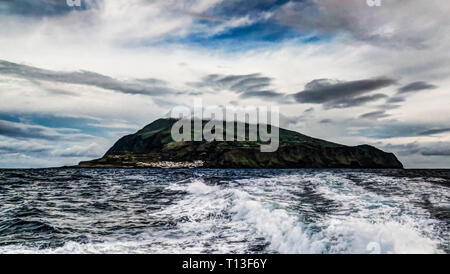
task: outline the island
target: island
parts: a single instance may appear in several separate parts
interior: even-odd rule
[[[402,169],[403,165],[393,153],[388,153],[369,145],[347,146],[307,136],[297,132],[279,127],[279,148],[273,152],[260,152],[261,140],[253,141],[246,140],[242,141],[174,141],[171,136],[171,128],[178,120],[170,118],[162,118],[155,121],[133,134],[122,137],[101,158],[89,161],[82,161],[75,167],[84,168],[379,168]],[[249,124],[245,124],[246,135],[248,135]],[[226,133],[225,125],[222,130]]]

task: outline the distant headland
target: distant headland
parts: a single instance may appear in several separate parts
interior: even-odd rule
[[[241,124],[245,129],[245,136],[241,136],[240,141],[174,141],[171,135],[171,129],[178,120],[169,118],[166,119],[158,119],[135,133],[121,138],[110,148],[102,158],[81,162],[75,167],[85,168],[399,168],[403,168],[402,164],[393,153],[388,153],[369,145],[347,146],[310,137],[287,129],[279,128],[279,148],[273,152],[260,152],[260,146],[265,143],[259,139],[255,142],[248,139],[250,124]],[[220,130],[226,135],[226,124]],[[204,125],[209,121],[203,121]]]

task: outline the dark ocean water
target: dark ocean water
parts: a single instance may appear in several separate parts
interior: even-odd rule
[[[120,169],[40,169],[36,170],[0,170],[0,253],[450,253],[450,171],[440,170],[415,171],[387,170],[256,170],[198,169],[194,170]]]

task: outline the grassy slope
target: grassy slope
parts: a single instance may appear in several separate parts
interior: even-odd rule
[[[378,168],[391,167],[402,168],[401,164],[394,155],[366,145],[350,147],[314,138],[292,131],[279,128],[280,144],[278,151],[271,153],[260,153],[261,140],[251,141],[227,142],[223,141],[219,142],[174,142],[171,137],[171,127],[177,121],[173,119],[159,119],[133,134],[122,137],[101,159],[81,163],[81,166],[104,167],[135,167],[137,162],[146,163],[160,161],[187,161],[204,160],[207,167],[262,167],[266,168],[295,167],[329,167]],[[248,138],[249,125],[246,123],[246,135]],[[192,125],[192,137],[194,128]],[[237,129],[235,125],[235,137]]]

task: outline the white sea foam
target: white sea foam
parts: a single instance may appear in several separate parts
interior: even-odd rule
[[[435,237],[431,237],[434,227],[439,221],[431,219],[428,212],[424,209],[411,205],[405,197],[395,195],[386,197],[368,191],[362,187],[357,185],[352,181],[333,174],[329,174],[318,181],[316,191],[326,198],[341,203],[341,208],[349,212],[349,215],[343,215],[335,214],[324,220],[322,225],[326,228],[319,234],[326,239],[338,239],[330,247],[329,252],[350,253],[365,253],[369,251],[368,246],[372,243],[377,243],[380,248],[379,253],[438,253],[439,240]],[[392,185],[396,182],[388,182]],[[377,178],[385,180],[387,178]]]
[[[432,234],[433,226],[438,221],[423,217],[427,216],[425,210],[411,206],[403,199],[386,198],[375,193],[371,193],[347,179],[326,173],[321,173],[314,176],[297,176],[297,183],[307,180],[315,185],[315,190],[325,198],[341,203],[341,210],[347,211],[349,215],[342,215],[338,214],[325,217],[313,225],[322,229],[318,232],[303,224],[290,212],[284,209],[271,209],[256,201],[237,201],[235,208],[237,217],[242,218],[251,223],[271,242],[271,247],[279,252],[286,253],[364,253],[373,252],[370,248],[371,244],[376,243],[380,248],[375,252],[386,253],[438,253],[438,239],[425,236]],[[277,178],[282,182],[292,182],[293,178],[290,176],[286,178]],[[285,184],[280,184],[276,190],[283,193]]]
[[[250,200],[241,200],[236,202],[235,206],[232,209],[235,213],[234,219],[244,221],[254,228],[256,233],[259,233],[267,239],[270,243],[270,249],[282,253],[320,253],[324,251],[324,241],[320,240],[316,241],[312,240],[310,235],[305,230],[303,225],[293,216],[288,214],[285,210],[279,209],[272,209],[267,205],[265,206],[259,202]]]
[[[183,198],[148,217],[175,220],[176,226],[163,229],[150,228],[145,232],[135,236],[128,236],[117,239],[108,239],[99,243],[83,243],[69,242],[61,247],[41,250],[22,246],[0,247],[0,253],[168,253],[212,253],[247,252],[254,242],[268,246],[259,252],[298,253],[439,253],[438,244],[444,240],[435,235],[434,227],[439,222],[431,219],[426,210],[407,203],[408,197],[384,196],[368,190],[341,176],[330,173],[323,172],[318,173],[243,180],[220,185],[210,185],[201,178],[169,184],[167,189],[187,192]],[[306,184],[313,189],[314,193],[339,205],[335,212],[324,214],[313,221],[307,222],[302,221],[302,212],[295,207],[295,195],[301,195]]]
[[[381,223],[372,223],[366,220],[358,218],[348,218],[345,220],[332,219],[325,222],[326,228],[321,232],[317,236],[328,240],[330,244],[329,253],[371,253],[371,244],[375,243],[380,249],[375,253],[398,253],[402,254],[409,253],[439,253],[437,246],[438,242],[423,236],[413,227],[407,224],[402,224],[393,221]]]

